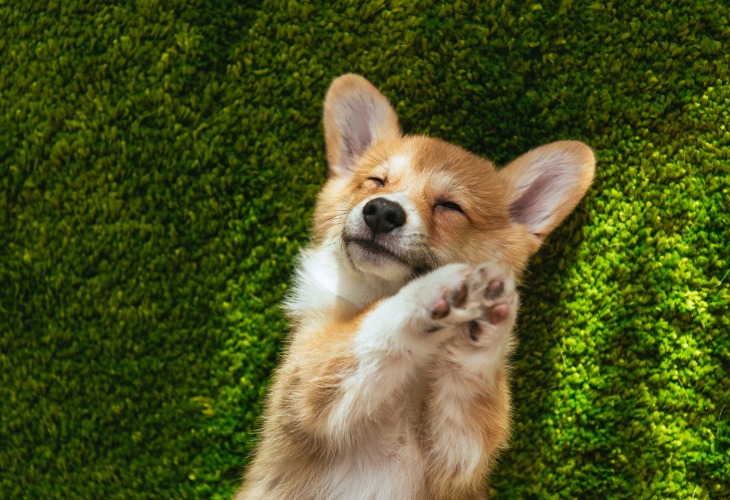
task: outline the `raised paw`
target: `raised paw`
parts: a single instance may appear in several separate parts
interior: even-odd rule
[[[486,285],[475,272],[474,268],[465,264],[451,264],[438,269],[411,283],[409,287],[416,297],[414,297],[420,305],[416,314],[421,333],[429,334],[449,328],[465,325],[480,318],[483,314],[483,302],[486,291]]]
[[[408,303],[415,305],[411,324],[415,331],[439,342],[451,337],[459,332],[464,332],[471,342],[485,345],[488,339],[512,328],[517,308],[517,299],[513,274],[499,264],[489,263],[474,267],[466,264],[450,264],[437,269],[426,275],[411,282],[399,295],[405,308]]]

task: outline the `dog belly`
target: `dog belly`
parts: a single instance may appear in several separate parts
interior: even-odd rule
[[[417,448],[407,445],[394,450],[390,453],[372,453],[368,450],[362,450],[355,455],[334,465],[328,475],[327,483],[329,491],[327,497],[332,500],[339,499],[387,500],[394,499],[414,499],[423,497],[424,469]]]

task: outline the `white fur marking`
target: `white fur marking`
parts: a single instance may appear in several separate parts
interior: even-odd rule
[[[385,166],[388,175],[394,177],[398,177],[401,173],[405,171],[410,167],[411,163],[411,159],[409,155],[403,154],[397,154],[392,156],[386,161]]]

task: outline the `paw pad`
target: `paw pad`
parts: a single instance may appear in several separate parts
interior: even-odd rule
[[[497,325],[501,323],[508,318],[510,311],[510,304],[506,303],[499,303],[487,309],[486,314],[486,319],[491,323]]]
[[[485,338],[492,338],[495,333],[510,330],[517,306],[514,290],[514,279],[508,269],[494,263],[487,263],[474,268],[461,264],[451,264],[437,270],[421,279],[426,301],[425,322],[421,331],[429,334],[443,330],[448,327],[464,327],[461,331],[473,341],[483,344]]]
[[[502,279],[498,279],[491,282],[486,290],[485,297],[489,300],[495,300],[499,298],[503,294],[505,287],[504,281]]]
[[[463,283],[461,286],[452,291],[451,301],[455,307],[460,308],[464,306],[466,302],[468,294],[468,291],[466,283]]]
[[[442,298],[436,302],[433,307],[431,311],[431,315],[432,319],[441,319],[447,316],[450,311],[450,307],[449,302],[444,298]]]

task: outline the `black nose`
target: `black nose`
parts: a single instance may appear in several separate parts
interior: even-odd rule
[[[366,223],[372,230],[374,236],[380,233],[387,233],[398,227],[402,227],[406,220],[406,214],[400,205],[384,198],[376,198],[367,202],[363,209],[363,216]]]

